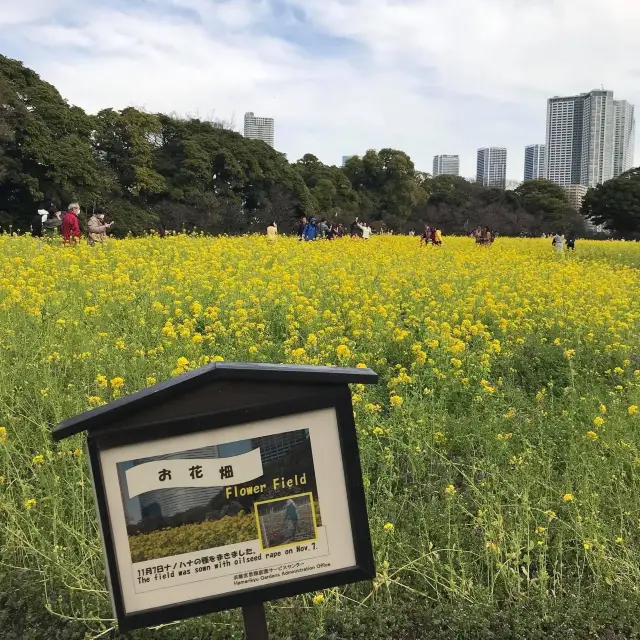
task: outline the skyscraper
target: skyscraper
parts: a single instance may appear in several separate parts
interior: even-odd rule
[[[504,189],[506,180],[507,148],[502,148],[493,147],[478,149],[477,158],[477,168],[476,181],[486,187],[496,187]]]
[[[633,106],[624,101],[614,101],[612,91],[594,90],[590,92],[573,96],[549,98],[547,108],[545,177],[567,189],[571,184],[593,187],[618,175],[633,163],[635,124]]]
[[[459,176],[459,155],[435,155],[433,161],[433,176],[435,177],[439,175],[452,175]]]
[[[544,177],[545,152],[546,146],[543,144],[533,144],[525,147],[524,176],[524,181],[538,179]]]
[[[635,121],[634,106],[630,104],[625,100],[614,101],[615,116],[614,145],[614,156],[613,177],[616,177],[633,167],[635,147]]]
[[[275,123],[273,118],[255,117],[253,112],[246,112],[244,118],[244,135],[246,138],[262,140],[263,141],[272,147],[274,147],[274,137]]]

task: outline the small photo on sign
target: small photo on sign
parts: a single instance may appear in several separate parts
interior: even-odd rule
[[[256,502],[278,505],[278,510],[285,507],[290,495],[299,514],[295,526],[293,512],[274,539],[288,534],[292,542],[314,539],[319,520],[319,506],[312,504],[312,496],[318,494],[311,444],[308,429],[286,432],[117,463],[120,492],[123,503],[132,562],[137,563],[253,541],[266,540],[259,535],[255,506]],[[275,546],[269,537],[270,543],[263,548]]]
[[[313,493],[307,493],[257,502],[254,505],[261,550],[273,549],[295,543],[312,542],[317,539],[316,506],[313,499]]]

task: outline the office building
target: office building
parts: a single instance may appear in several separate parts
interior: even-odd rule
[[[458,155],[435,155],[433,161],[433,177],[441,175],[452,175],[459,176],[459,168],[460,164]]]
[[[524,176],[524,181],[544,178],[545,152],[546,146],[543,144],[533,144],[525,147]]]
[[[476,181],[486,187],[495,187],[504,189],[506,181],[507,148],[490,147],[478,149],[477,156],[477,168]]]
[[[342,156],[342,167],[344,167],[348,161],[349,160],[356,156],[350,155],[346,156]]]
[[[252,448],[260,448],[261,458],[263,466],[271,461],[285,456],[290,452],[308,439],[309,435],[308,430],[296,430],[298,431],[287,432],[252,439]]]
[[[246,138],[262,140],[263,141],[272,147],[274,147],[274,138],[275,124],[273,118],[255,117],[253,112],[246,112],[244,118],[244,135]]]
[[[634,107],[625,101],[614,101],[612,91],[595,90],[574,96],[549,98],[547,106],[545,177],[565,188],[574,185],[594,187],[618,175],[632,166],[635,141],[635,128]]]
[[[566,188],[567,193],[570,204],[573,209],[577,211],[581,210],[582,203],[586,194],[588,189],[586,186],[579,184],[573,184]]]
[[[632,168],[634,163],[635,143],[635,121],[634,106],[624,100],[614,101],[615,122],[614,127],[614,156],[613,177],[616,177]]]

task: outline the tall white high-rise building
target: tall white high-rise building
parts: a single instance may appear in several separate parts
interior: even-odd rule
[[[262,140],[263,141],[274,148],[275,122],[273,118],[255,117],[253,112],[246,112],[244,118],[244,135],[246,138]]]
[[[459,166],[460,164],[458,155],[435,155],[433,161],[433,177],[440,175],[452,175],[459,176]]]
[[[490,147],[478,149],[477,156],[477,168],[476,181],[486,187],[496,187],[504,189],[506,182],[507,148]]]
[[[635,143],[635,121],[634,106],[624,100],[614,101],[615,117],[614,146],[614,158],[613,177],[616,177],[632,168],[634,163]]]
[[[549,98],[547,106],[545,177],[567,189],[572,185],[582,185],[589,188],[602,183],[620,174],[626,165],[630,168],[633,162],[635,127],[633,106],[624,101],[614,101],[612,91],[594,90],[587,93],[571,96]]]
[[[544,178],[545,152],[546,146],[543,144],[533,144],[525,147],[524,176],[524,181]]]
[[[342,156],[342,167],[345,167],[348,160],[356,156],[350,155],[346,155],[348,156]]]

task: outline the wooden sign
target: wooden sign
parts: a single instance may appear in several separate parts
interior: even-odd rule
[[[365,369],[234,363],[216,363],[139,392],[61,423],[52,434],[58,440],[85,430],[113,607],[121,630],[126,631],[237,607],[244,607],[245,625],[262,628],[266,637],[262,602],[373,578],[375,574],[349,384],[378,382],[375,372]]]

